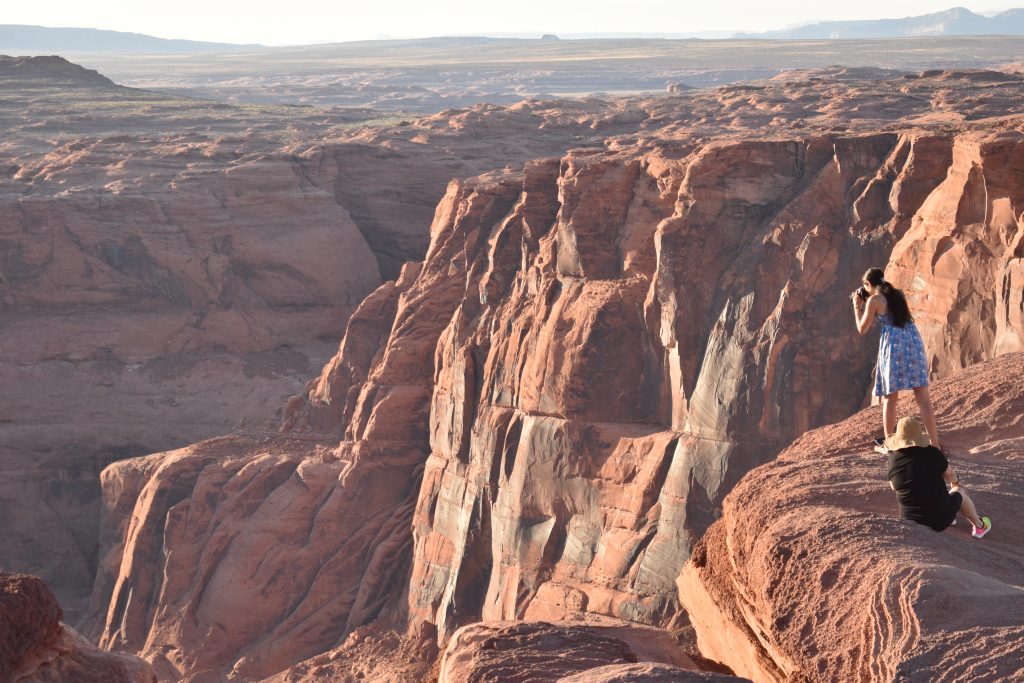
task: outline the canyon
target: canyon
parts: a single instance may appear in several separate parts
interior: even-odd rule
[[[275,431],[281,404],[330,358],[350,314],[362,298],[426,248],[427,231],[436,201],[453,175],[475,173],[599,140],[607,133],[633,129],[635,119],[600,121],[616,113],[594,106],[569,119],[562,111],[535,106],[494,113],[493,129],[502,133],[480,141],[487,110],[406,122],[382,119],[378,112],[341,110],[304,113],[289,107],[236,107],[125,88],[60,58],[0,58],[1,124],[9,133],[0,144],[0,366],[0,436],[0,515],[6,530],[0,540],[0,567],[40,575],[52,585],[70,615],[78,615],[89,596],[98,560],[100,471],[115,460],[180,446],[232,430]]]
[[[871,265],[905,290],[926,342],[942,430],[1000,520],[1020,490],[1008,463],[1019,457],[1024,350],[1024,78],[1004,71],[907,72],[841,68],[788,72],[770,80],[633,99],[529,100],[507,107],[480,105],[408,121],[351,113],[343,127],[324,113],[279,133],[285,113],[223,109],[220,134],[169,131],[194,114],[197,101],[98,84],[67,116],[110,96],[147,109],[149,128],[70,143],[29,127],[5,146],[11,169],[3,186],[4,366],[21,396],[6,396],[5,519],[21,520],[22,543],[3,550],[76,600],[77,628],[104,650],[136,653],[160,680],[318,680],[328,674],[480,681],[508,665],[492,649],[569,680],[727,680],[729,671],[760,681],[839,672],[881,680],[922,661],[930,670],[936,641],[967,647],[963,625],[935,617],[944,596],[932,577],[906,591],[938,591],[915,622],[913,596],[899,604],[901,628],[845,657],[826,616],[846,600],[884,600],[854,580],[847,594],[833,575],[854,550],[838,547],[816,563],[787,562],[860,526],[858,557],[892,556],[877,568],[880,583],[921,569],[934,543],[960,560],[966,583],[989,600],[1018,601],[1022,559],[1012,529],[985,546],[989,563],[965,560],[971,540],[899,523],[868,444],[881,421],[869,406],[874,340],[855,336],[848,295]],[[1014,609],[986,625],[1000,643],[954,679],[967,680],[981,670],[1016,674]],[[99,510],[86,533],[18,507],[27,487],[46,487],[68,510]],[[795,534],[793,517],[819,510],[823,495],[848,502],[832,519]],[[571,671],[544,653],[542,644],[592,642]],[[72,577],[62,551],[69,533],[85,548]],[[778,585],[823,583],[822,591],[777,595]]]

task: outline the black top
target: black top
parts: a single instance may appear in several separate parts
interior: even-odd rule
[[[949,464],[945,456],[937,447],[911,447],[890,451],[887,458],[887,475],[896,492],[902,518],[931,526],[945,517],[950,509],[950,496],[942,476]]]

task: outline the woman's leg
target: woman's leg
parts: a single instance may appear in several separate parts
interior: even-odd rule
[[[897,419],[896,407],[898,398],[898,392],[894,392],[882,397],[882,407],[884,434],[886,438],[893,434],[895,430]]]
[[[928,386],[921,386],[913,389],[915,397],[919,406],[923,423],[930,437],[931,444],[937,448],[941,447],[940,446],[934,411],[930,398]]]
[[[959,486],[953,486],[950,490],[950,494],[955,493],[960,493],[962,500],[960,511],[975,527],[979,527],[983,526],[982,520],[978,514],[975,505],[964,489]]]

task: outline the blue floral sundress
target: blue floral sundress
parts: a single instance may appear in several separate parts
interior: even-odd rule
[[[913,321],[909,321],[901,328],[894,325],[891,317],[888,313],[877,317],[882,325],[877,361],[874,392],[875,396],[885,396],[899,391],[928,385],[927,357],[922,339]]]

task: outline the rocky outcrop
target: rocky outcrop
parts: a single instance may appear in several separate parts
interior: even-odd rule
[[[435,631],[428,627],[414,633],[403,635],[389,629],[381,629],[371,625],[357,628],[350,633],[342,644],[335,648],[299,663],[265,680],[261,683],[318,683],[324,681],[366,681],[376,683],[388,683],[392,681],[419,681],[437,683],[438,651]]]
[[[622,680],[643,681],[675,680],[680,681],[740,681],[735,677],[698,671],[693,661],[680,652],[676,643],[665,632],[628,623],[574,622],[555,623],[520,621],[471,624],[460,629],[451,637],[441,660],[437,683],[467,683],[481,681],[523,682],[608,681]]]
[[[415,551],[409,603],[411,616],[435,622],[443,635],[461,624],[483,619],[562,618],[588,610],[647,623],[670,623],[678,610],[670,586],[695,541],[719,513],[720,500],[740,476],[804,431],[856,411],[868,393],[874,349],[847,334],[852,318],[845,295],[864,269],[923,240],[932,204],[953,192],[943,184],[952,140],[883,134],[786,142],[745,142],[708,146],[671,165],[667,149],[640,158],[572,155],[561,163],[558,212],[552,228],[533,245],[516,216],[531,205],[531,192],[489,236],[490,243],[521,243],[519,259],[491,250],[486,264],[466,268],[467,294],[438,343],[431,420],[431,446],[414,523]],[[935,373],[995,354],[995,319],[959,317],[960,299],[942,296],[939,279],[918,292],[945,315],[946,336],[984,338],[976,357],[967,358],[940,345],[930,347]],[[1018,259],[1004,252],[972,265],[976,273],[994,272]],[[1017,133],[997,143],[1021,146]],[[502,257],[515,272],[502,278]],[[968,248],[985,251],[980,237]]]
[[[0,680],[11,683],[156,683],[156,677],[148,662],[129,654],[101,651],[71,628],[61,623],[62,612],[55,598],[42,580],[32,576],[0,572]]]
[[[720,514],[723,496],[746,474],[810,428],[842,420],[866,402],[875,352],[873,342],[855,337],[847,297],[867,267],[892,262],[892,278],[911,292],[923,327],[941,318],[945,338],[978,340],[973,355],[943,344],[929,348],[936,375],[1000,352],[1021,332],[1008,305],[1003,316],[958,316],[959,305],[984,298],[983,285],[1019,267],[1020,221],[991,230],[989,217],[1020,214],[1019,201],[1000,176],[1022,143],[1022,133],[998,121],[956,133],[941,130],[775,133],[702,142],[687,135],[624,139],[527,164],[521,172],[501,171],[451,183],[435,212],[425,257],[376,290],[355,310],[336,356],[284,412],[285,436],[235,436],[112,466],[105,473],[103,564],[94,595],[103,613],[102,644],[142,651],[166,678],[223,675],[236,680],[269,676],[338,648],[350,632],[370,622],[420,633],[435,626],[442,646],[461,627],[480,621],[558,621],[598,614],[676,630],[685,621],[674,584],[695,543]],[[955,229],[975,279],[957,297],[910,256],[936,249],[931,236]],[[939,205],[970,203],[968,185],[953,183],[964,146],[978,147],[975,176],[994,178],[984,201],[1010,207],[940,222]],[[736,117],[757,120],[768,95],[758,90]],[[1019,300],[991,289],[982,308]],[[244,613],[229,629],[222,615]],[[462,125],[483,126],[468,115]]]
[[[950,462],[982,514],[992,518],[995,529],[981,541],[970,538],[970,524],[963,519],[941,534],[898,517],[896,502],[885,480],[884,460],[868,447],[880,420],[878,408],[868,409],[840,423],[809,432],[789,446],[776,460],[747,474],[725,500],[722,518],[709,529],[678,580],[679,596],[694,625],[702,653],[757,681],[810,680],[1017,680],[1024,676],[1021,655],[1024,610],[1022,532],[1014,521],[1024,500],[1019,460],[1024,442],[1024,353],[1012,353],[973,366],[935,384],[932,391],[944,447],[951,451]],[[915,409],[903,402],[902,415]]]
[[[722,683],[746,681],[737,677],[709,672],[689,670],[665,664],[649,663],[639,663],[635,664],[612,664],[588,670],[559,679],[558,683]]]
[[[91,69],[87,69],[64,58],[53,55],[49,56],[15,57],[0,55],[0,81],[8,87],[15,87],[31,84],[37,87],[56,86],[76,88],[84,87],[115,88],[115,84],[108,78]]]
[[[157,683],[158,679],[151,665],[143,659],[128,653],[99,650],[94,644],[67,625],[62,625],[60,637],[50,646],[37,651],[13,673],[12,683]]]
[[[50,646],[60,637],[60,621],[62,613],[58,603],[43,581],[33,576],[5,573],[0,573],[0,658],[0,679],[6,680],[22,661],[36,648]]]

